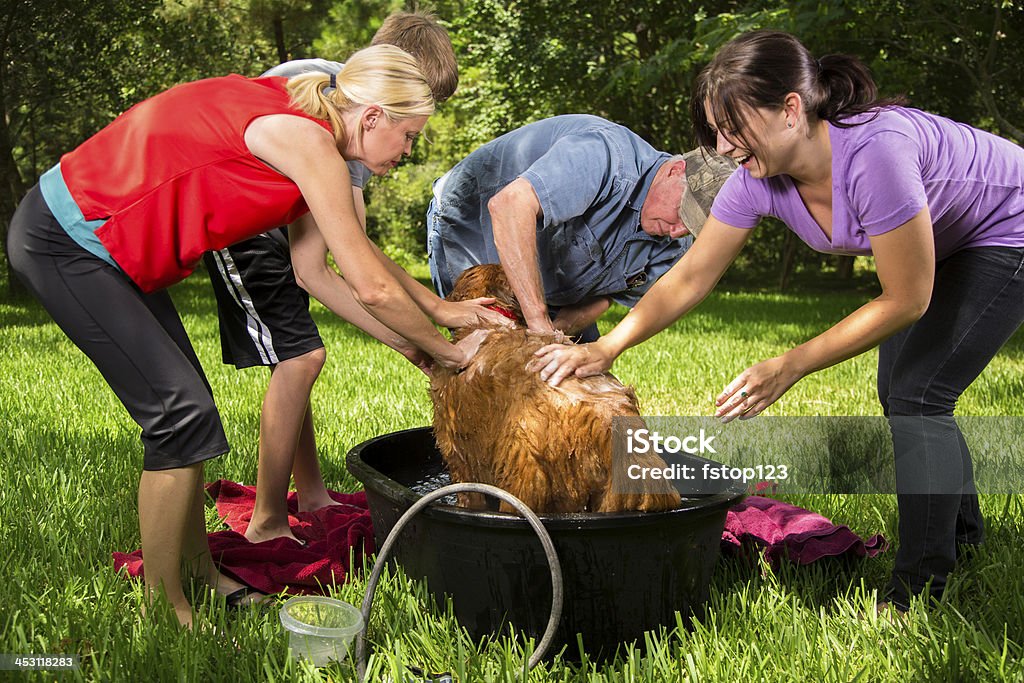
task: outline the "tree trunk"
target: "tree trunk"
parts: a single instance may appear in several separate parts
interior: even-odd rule
[[[283,63],[289,61],[288,53],[285,42],[283,23],[283,18],[280,16],[276,16],[273,21],[273,26],[275,42],[278,54],[279,63]]]
[[[786,229],[784,241],[779,284],[780,291],[786,291],[789,285],[794,269],[795,269],[797,240],[795,233]]]
[[[838,277],[842,280],[848,280],[853,277],[855,258],[854,256],[841,255],[836,257],[837,271]]]
[[[8,300],[13,300],[27,297],[28,292],[11,268],[7,252],[7,238],[9,222],[18,203],[26,190],[14,158],[12,142],[6,114],[5,100],[2,80],[0,80],[0,241],[2,249],[4,265],[6,271]]]

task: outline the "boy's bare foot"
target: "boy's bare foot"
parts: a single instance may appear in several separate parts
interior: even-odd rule
[[[906,625],[909,620],[908,612],[896,604],[883,600],[876,603],[876,614],[880,620],[896,625]]]
[[[324,491],[321,495],[303,496],[299,496],[298,509],[300,512],[315,511],[327,507],[342,504],[332,498]]]
[[[283,525],[264,525],[251,521],[244,534],[245,538],[252,543],[258,543],[279,538],[287,538],[301,544],[302,543],[299,539],[295,537],[286,521]]]

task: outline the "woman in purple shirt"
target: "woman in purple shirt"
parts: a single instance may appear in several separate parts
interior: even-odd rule
[[[900,541],[892,577],[883,602],[905,611],[911,596],[924,593],[939,599],[960,549],[980,544],[983,532],[969,451],[952,416],[956,401],[1024,320],[1024,148],[966,125],[877,98],[877,90],[866,67],[854,58],[834,54],[816,60],[795,37],[781,32],[757,31],[739,36],[721,49],[697,80],[692,114],[699,143],[741,163],[719,194],[699,238],[683,258],[661,278],[615,329],[593,344],[571,347],[552,345],[539,350],[537,366],[543,378],[555,385],[571,373],[583,376],[605,371],[625,349],[649,338],[695,307],[717,282],[763,216],[777,216],[812,248],[827,253],[873,255],[882,293],[820,335],[783,354],[754,365],[738,375],[716,399],[717,415],[725,420],[758,416],[801,378],[879,345],[878,392],[892,431],[896,464]]]

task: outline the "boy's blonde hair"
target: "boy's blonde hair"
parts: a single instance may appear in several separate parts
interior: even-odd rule
[[[396,12],[387,17],[372,39],[371,45],[389,44],[401,48],[417,59],[421,70],[431,88],[435,101],[439,103],[446,101],[455,91],[458,84],[458,68],[452,44],[447,31],[439,24],[435,15],[425,12]]]
[[[332,75],[321,73],[302,74],[288,79],[287,88],[294,106],[313,117],[330,121],[336,140],[342,145],[345,141],[342,114],[355,107],[373,104],[380,106],[389,119],[396,120],[431,115],[434,111],[434,100],[430,87],[415,58],[398,47],[383,44],[366,48],[353,54],[336,76],[334,90],[324,91],[331,84]]]

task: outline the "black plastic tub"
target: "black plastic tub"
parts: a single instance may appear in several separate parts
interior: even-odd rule
[[[712,573],[717,561],[727,508],[743,499],[744,491],[724,485],[719,491],[684,500],[679,508],[663,512],[558,514],[540,516],[558,551],[565,589],[563,615],[550,654],[567,644],[566,657],[578,655],[577,633],[591,656],[608,656],[619,644],[639,639],[646,630],[676,626],[676,613],[700,615],[707,599]],[[456,618],[474,639],[504,631],[508,625],[539,641],[548,622],[551,599],[551,577],[540,542],[525,520],[510,513],[471,511],[452,504],[434,503],[410,521],[394,549],[394,558],[410,577],[423,578],[440,605],[450,595]],[[378,548],[403,512],[423,494],[448,483],[447,472],[429,428],[417,428],[376,437],[353,448],[347,456],[347,469],[365,485]],[[707,460],[692,457],[698,467]]]

